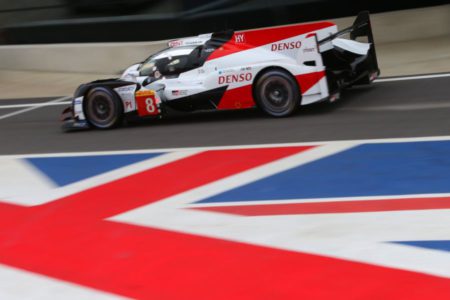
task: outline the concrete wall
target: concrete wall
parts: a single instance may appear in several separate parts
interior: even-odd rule
[[[39,20],[57,19],[66,18],[70,15],[63,0],[38,0],[40,1],[32,0],[0,0],[0,27],[14,24],[20,22],[41,21]],[[25,8],[35,8],[28,10],[22,10]]]
[[[156,42],[120,43],[74,44],[34,45],[13,45],[0,47],[0,69],[45,71],[52,72],[72,72],[102,74],[116,74],[132,63],[138,62],[144,59],[150,54],[165,47],[167,41],[160,41]],[[377,44],[397,43],[414,40],[438,37],[445,39],[450,39],[450,5],[441,6],[384,13],[372,15],[372,23],[374,30],[375,40]],[[334,20],[340,28],[350,25],[354,18],[343,18]]]
[[[167,41],[163,42],[160,41],[156,42],[124,43],[105,43],[71,44],[35,45],[22,45],[0,46],[0,69],[44,71],[53,72],[72,72],[85,73],[108,74],[115,74],[132,64],[143,60],[152,53],[166,47]]]
[[[371,15],[371,20],[376,43],[394,43],[420,39],[432,38],[440,36],[450,38],[450,5],[444,5],[432,7],[390,12]],[[344,26],[353,22],[353,18],[342,18],[333,20],[339,27]]]

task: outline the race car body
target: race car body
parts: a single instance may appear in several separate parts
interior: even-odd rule
[[[371,83],[379,74],[374,42],[368,12],[361,12],[351,27],[338,31],[336,25],[330,22],[321,22],[235,32],[231,31],[220,32],[171,41],[168,48],[152,55],[141,63],[130,66],[118,79],[100,80],[81,85],[75,93],[72,106],[64,111],[63,118],[66,128],[82,127],[110,128],[121,124],[123,118],[144,117],[155,117],[160,118],[175,112],[187,112],[213,110],[244,109],[258,107],[270,115],[277,117],[289,116],[299,107],[320,101],[333,101],[337,99],[341,90],[352,85]],[[344,35],[349,35],[350,39],[343,39]],[[361,37],[364,41],[356,41]]]

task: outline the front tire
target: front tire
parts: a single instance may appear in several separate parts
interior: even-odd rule
[[[101,87],[95,87],[89,91],[86,97],[84,107],[86,119],[93,127],[100,129],[108,129],[116,127],[122,123],[123,119],[123,106],[121,101],[117,94],[109,88]]]
[[[296,81],[289,73],[281,70],[270,70],[261,75],[255,84],[254,93],[255,99],[259,107],[266,113],[275,117],[283,117],[291,115],[300,105],[300,90]]]

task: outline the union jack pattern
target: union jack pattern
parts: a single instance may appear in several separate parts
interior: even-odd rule
[[[0,157],[0,278],[3,269],[10,267],[106,294],[141,299],[331,299],[373,298],[446,299],[450,298],[450,204],[450,139],[404,139],[388,141],[354,141],[315,143],[99,153],[10,156]],[[12,299],[12,293],[0,286],[0,295]],[[28,286],[26,281],[9,285]]]

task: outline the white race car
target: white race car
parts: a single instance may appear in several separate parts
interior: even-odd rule
[[[219,110],[259,108],[271,116],[278,117],[288,116],[301,106],[322,101],[334,101],[339,98],[339,92],[344,88],[354,85],[367,84],[373,81],[380,73],[375,52],[375,47],[368,12],[363,12],[358,15],[353,25],[338,32],[336,25],[330,22],[320,22],[254,30],[220,32],[176,40],[169,42],[168,48],[152,55],[141,63],[130,66],[120,78],[100,80],[81,85],[75,92],[72,105],[63,112],[64,128],[86,128],[91,127],[106,129],[120,125],[124,119],[149,117],[160,118],[175,112],[212,111]]]

